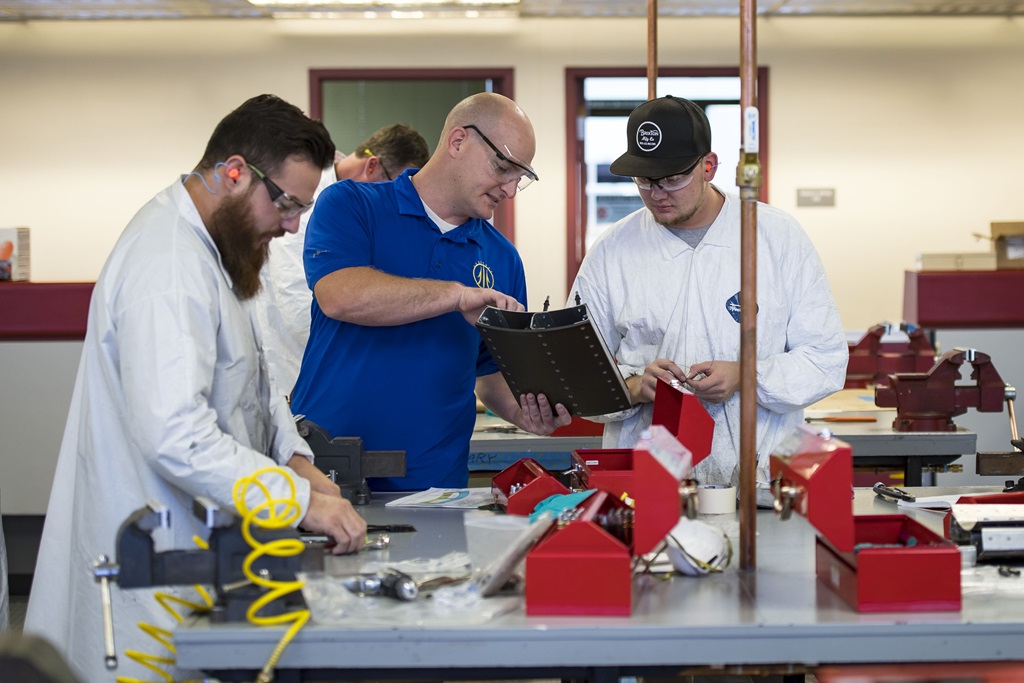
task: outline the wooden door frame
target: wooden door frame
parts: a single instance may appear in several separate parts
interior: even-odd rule
[[[315,119],[322,119],[323,112],[322,87],[325,81],[338,80],[491,80],[495,86],[493,91],[514,100],[514,68],[455,68],[347,69],[337,69],[310,69],[309,74],[310,106],[310,116]],[[500,230],[514,244],[515,228],[514,202],[501,202],[495,212],[495,223],[504,227]]]
[[[647,73],[645,67],[593,68],[589,67],[575,68],[570,67],[565,70],[566,179],[566,291],[568,296],[585,253],[584,228],[587,222],[587,206],[583,199],[586,184],[584,154],[580,121],[585,114],[584,105],[583,80],[590,77],[645,77]],[[759,157],[762,165],[764,182],[760,190],[760,200],[767,203],[768,191],[768,67],[758,67],[757,91],[759,116]],[[661,67],[658,77],[740,77],[739,67]]]

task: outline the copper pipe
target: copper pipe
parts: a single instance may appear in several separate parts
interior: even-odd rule
[[[740,570],[755,571],[756,565],[756,477],[757,458],[756,427],[756,366],[757,362],[756,329],[757,295],[756,289],[757,251],[757,216],[756,191],[747,184],[745,192],[741,190],[741,267],[740,440],[739,514],[740,528]],[[740,0],[740,46],[741,118],[746,126],[746,118],[743,114],[750,107],[756,107],[756,0]],[[747,149],[741,151],[741,166],[745,163]]]
[[[1007,396],[1006,401],[1008,408],[1008,413],[1011,431],[1011,440],[1016,442],[1019,438],[1015,415],[1014,402],[1014,397]],[[1015,389],[1014,394],[1015,396]]]
[[[648,31],[647,54],[648,100],[656,99],[657,93],[657,80],[658,74],[657,51],[657,30],[658,8],[657,0],[648,0],[647,5],[647,27]]]

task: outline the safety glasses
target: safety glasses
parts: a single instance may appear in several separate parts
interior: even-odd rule
[[[672,192],[680,190],[688,186],[694,180],[694,172],[701,163],[704,157],[701,157],[696,163],[687,170],[681,173],[656,178],[642,177],[633,177],[632,179],[641,191],[652,191],[655,187],[665,192]]]
[[[246,165],[260,178],[267,190],[270,198],[274,205],[279,211],[283,218],[291,218],[301,215],[313,207],[313,202],[304,203],[289,195],[271,180],[259,169],[251,164]]]
[[[535,171],[529,165],[515,159],[506,146],[507,154],[500,151],[494,143],[474,125],[470,124],[462,127],[474,130],[482,140],[494,153],[496,158],[489,158],[492,171],[502,185],[516,179],[518,191],[523,190],[539,178]]]

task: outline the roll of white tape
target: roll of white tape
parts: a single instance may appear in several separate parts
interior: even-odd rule
[[[700,485],[697,492],[698,512],[702,514],[719,514],[734,513],[736,509],[736,488],[730,485]]]

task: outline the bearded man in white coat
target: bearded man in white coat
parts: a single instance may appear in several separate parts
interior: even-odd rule
[[[168,506],[172,527],[164,536],[156,535],[157,550],[194,549],[193,535],[206,536],[205,527],[191,515],[192,498],[202,495],[231,510],[234,482],[273,464],[286,467],[293,477],[302,527],[331,536],[337,553],[359,550],[365,540],[366,524],[330,481],[313,466],[311,450],[299,435],[284,399],[270,388],[251,309],[270,240],[298,228],[300,215],[310,206],[323,167],[333,159],[334,147],[325,128],[279,97],[264,94],[247,101],[219,122],[195,171],[176,180],[135,214],[109,256],[93,292],[84,347],[50,499],[24,630],[47,637],[65,657],[81,680],[93,683],[114,679],[104,666],[100,594],[90,569],[100,553],[114,558],[118,525],[150,499]],[[127,648],[166,657],[166,649],[137,627],[139,621],[170,629],[174,622],[147,590],[118,590],[115,584],[112,598],[119,655]],[[138,664],[121,655],[118,675],[152,677]],[[290,498],[285,480],[275,477],[264,480],[274,498]],[[254,490],[252,506],[263,497]]]
[[[689,100],[668,96],[648,101],[632,111],[627,124],[628,150],[609,167],[615,175],[633,177],[645,206],[619,221],[588,251],[569,296],[572,302],[578,292],[619,365],[633,404],[629,410],[603,417],[605,448],[632,448],[652,421],[652,406],[657,380],[679,380],[702,401],[715,421],[711,455],[696,467],[695,474],[703,484],[729,484],[738,482],[740,351],[740,199],[712,185],[719,159],[712,150],[710,125],[702,108]],[[774,447],[803,420],[803,408],[843,388],[849,349],[821,261],[806,233],[792,216],[766,204],[757,204],[757,449],[759,502],[769,500],[767,465]]]

